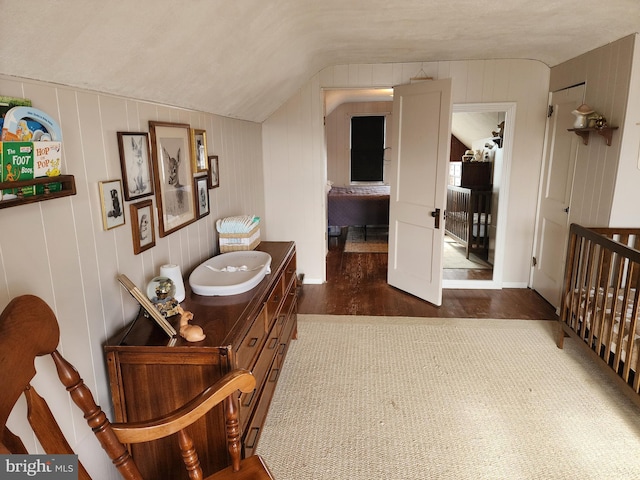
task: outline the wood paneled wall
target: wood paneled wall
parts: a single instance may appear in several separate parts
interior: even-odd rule
[[[613,134],[611,146],[607,146],[602,137],[592,134],[588,145],[579,144],[571,205],[570,221],[589,226],[640,226],[640,211],[637,207],[640,181],[640,171],[638,164],[640,145],[638,141],[640,133],[640,44],[637,33],[575,58],[551,69],[550,82],[550,92],[585,83],[585,102],[607,118],[610,125],[620,127]]]
[[[75,175],[77,192],[75,196],[0,210],[0,308],[4,308],[11,298],[28,293],[40,296],[54,309],[61,323],[61,351],[77,367],[102,406],[108,411],[111,401],[103,351],[104,341],[131,320],[138,311],[136,302],[116,281],[117,273],[124,273],[143,290],[164,263],[177,263],[185,274],[216,251],[215,220],[224,216],[250,213],[264,217],[261,125],[202,113],[10,77],[0,77],[0,94],[32,99],[33,106],[46,112],[59,122],[63,133],[63,173]],[[148,131],[148,120],[157,120],[184,123],[206,130],[209,154],[220,155],[220,188],[210,190],[210,215],[164,238],[159,238],[156,231],[156,246],[138,255],[133,254],[129,202],[124,204],[126,225],[103,231],[98,187],[99,181],[121,178],[116,131]],[[61,426],[86,466],[96,479],[117,478],[81,416],[71,406],[66,392],[62,390],[51,407],[61,421]],[[30,452],[40,453],[34,436],[25,434],[23,419],[11,418],[10,428],[22,438]],[[47,379],[38,375],[35,386],[47,389]],[[43,361],[38,366],[55,375],[49,362]]]

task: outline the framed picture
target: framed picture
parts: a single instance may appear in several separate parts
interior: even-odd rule
[[[103,181],[99,182],[99,189],[103,223],[103,229],[108,230],[125,224],[124,205],[122,193],[122,185],[121,180],[117,180]]]
[[[128,132],[117,132],[118,143],[124,190],[124,198],[128,201],[145,197],[153,194],[153,181],[150,157],[149,152],[149,135],[145,132],[140,133]]]
[[[208,178],[207,175],[202,175],[194,177],[194,186],[196,194],[197,200],[197,217],[202,218],[210,213],[209,206]]]
[[[194,174],[190,144],[190,125],[173,123],[149,121],[150,130],[156,201],[158,210],[159,236],[163,237],[178,230],[196,220],[196,209],[193,178]]]
[[[130,205],[130,215],[132,231],[133,245],[134,254],[138,254],[155,246],[155,230],[154,221],[152,200],[148,199]]]
[[[198,129],[191,129],[191,143],[193,162],[193,169],[195,173],[205,171],[208,169],[207,160],[207,154],[206,131]]]
[[[208,157],[209,165],[209,188],[214,188],[219,187],[219,170],[218,155],[212,155]]]
[[[177,336],[177,332],[171,324],[159,311],[141,290],[124,274],[118,274],[118,281],[122,284],[137,301],[140,305],[147,313],[163,330],[170,338],[174,338]]]

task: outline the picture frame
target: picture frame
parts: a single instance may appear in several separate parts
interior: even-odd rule
[[[118,280],[129,292],[137,301],[144,310],[170,338],[177,338],[177,332],[168,320],[162,316],[162,315],[158,310],[142,291],[124,274],[118,274]]]
[[[145,132],[117,132],[118,145],[122,174],[124,199],[128,201],[134,200],[152,195],[154,192],[153,178],[149,147],[149,135]]]
[[[193,179],[194,174],[190,143],[190,126],[186,124],[150,121],[149,125],[150,129],[156,203],[158,210],[158,228],[160,237],[166,236],[182,228],[196,220],[196,208]]]
[[[133,250],[136,255],[141,253],[155,246],[156,242],[155,237],[155,231],[153,205],[152,200],[148,199],[130,205],[130,216],[132,232]]]
[[[204,172],[208,170],[208,165],[206,131],[201,129],[191,129],[191,144],[193,163],[193,173]]]
[[[220,186],[219,179],[219,160],[218,155],[212,155],[208,157],[209,169],[208,175],[209,183],[209,188],[216,188]]]
[[[99,181],[99,189],[103,226],[104,230],[109,230],[121,226],[125,224],[125,219],[122,183],[120,179],[115,180]]]
[[[198,219],[202,218],[210,213],[209,202],[209,190],[208,186],[209,180],[207,174],[194,177],[194,191],[196,192],[197,204],[197,215]]]

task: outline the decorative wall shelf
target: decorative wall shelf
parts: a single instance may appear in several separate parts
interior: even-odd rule
[[[567,131],[574,131],[578,136],[582,137],[584,145],[588,145],[589,137],[591,132],[595,132],[605,138],[607,146],[611,145],[612,134],[613,130],[619,129],[616,127],[604,127],[600,129],[595,128],[591,127],[592,128],[572,128]]]
[[[62,187],[61,191],[57,191],[27,196],[0,200],[0,209],[26,204],[44,201],[67,196],[76,195],[76,189],[74,175],[61,175],[54,177],[46,177],[20,181],[6,182],[0,182],[0,190],[9,189],[18,189],[29,186],[42,185],[46,185],[54,183],[60,183]]]

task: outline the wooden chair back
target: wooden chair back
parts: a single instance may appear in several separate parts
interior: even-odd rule
[[[25,394],[28,410],[27,417],[33,431],[45,452],[49,454],[74,454],[47,404],[30,384],[36,374],[35,357],[51,355],[59,377],[74,402],[82,411],[89,426],[124,479],[129,480],[144,480],[125,444],[151,441],[175,434],[190,479],[197,480],[251,479],[266,480],[273,478],[261,458],[255,455],[242,461],[236,401],[231,399],[236,391],[251,392],[256,381],[249,371],[239,370],[231,372],[178,410],[155,420],[133,424],[111,424],[105,414],[95,402],[93,396],[74,367],[57,351],[60,333],[58,323],[54,313],[44,301],[32,295],[23,295],[12,300],[0,316],[0,383],[4,392],[0,397],[0,426],[2,430],[0,441],[0,454],[29,454],[22,441],[6,427],[7,420],[20,396]],[[231,465],[222,471],[204,478],[187,427],[223,400],[225,404],[227,432]],[[79,461],[78,479],[92,480]]]

